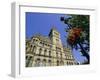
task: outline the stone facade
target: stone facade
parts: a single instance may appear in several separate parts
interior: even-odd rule
[[[60,33],[54,28],[53,27],[50,31],[49,35],[47,36],[43,36],[39,34],[34,35],[31,39],[26,39],[26,67],[31,67],[35,66],[33,67],[44,66],[54,66],[69,65],[74,65],[76,64],[75,59],[74,59],[72,54],[70,48],[66,47],[63,46],[60,38]]]

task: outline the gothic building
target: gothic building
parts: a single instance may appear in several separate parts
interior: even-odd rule
[[[46,66],[54,66],[69,65],[75,65],[76,63],[74,58],[71,52],[70,48],[66,47],[63,46],[61,41],[60,34],[55,28],[52,28],[50,31],[49,35],[47,36],[43,36],[39,34],[34,35],[31,39],[26,39],[26,67],[31,67]]]

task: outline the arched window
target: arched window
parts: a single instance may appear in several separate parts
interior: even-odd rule
[[[28,67],[29,61],[28,56],[26,56],[26,67]]]
[[[40,66],[41,61],[40,61],[39,57],[37,60],[36,58],[35,65],[36,67]]]
[[[71,62],[69,62],[69,65],[71,65]]]
[[[71,65],[73,65],[73,62],[70,62]]]
[[[43,66],[46,66],[46,59],[43,59],[43,63],[42,61]]]
[[[51,51],[49,51],[49,57],[51,57]]]
[[[32,57],[33,56],[26,56],[26,67],[31,67],[32,65],[32,60],[33,62]]]
[[[32,48],[32,45],[29,46]]]
[[[60,55],[60,56],[62,60],[62,52]]]
[[[67,65],[69,65],[69,62],[67,62]]]
[[[41,47],[39,50],[39,55],[41,55],[42,49]]]
[[[62,61],[59,62],[61,63],[59,64],[64,65],[64,62]]]
[[[58,52],[56,52],[56,56],[58,59]]]
[[[59,61],[57,59],[57,66],[59,66]]]
[[[32,66],[33,59],[32,56],[30,56],[29,67],[33,67]]]
[[[46,48],[44,51],[44,55],[46,56],[47,52]]]
[[[49,60],[48,63],[49,66],[51,66],[51,60]]]

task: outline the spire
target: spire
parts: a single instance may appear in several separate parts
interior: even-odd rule
[[[57,28],[53,25],[50,30],[49,35],[49,36],[52,35],[53,31],[54,31],[58,32]]]
[[[53,26],[52,25],[49,35],[50,38],[56,36],[54,37],[60,38],[60,33],[58,32],[57,27]]]
[[[56,27],[57,26],[52,26],[51,30],[54,30],[58,32],[58,31]]]

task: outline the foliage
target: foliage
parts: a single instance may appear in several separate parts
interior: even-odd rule
[[[67,33],[68,31],[67,43],[73,48],[80,50],[80,51],[82,54],[82,55],[86,57],[89,62],[89,53],[88,55],[89,51],[89,15],[69,15],[69,17],[67,18],[61,17],[61,21],[62,21],[67,25],[66,30]]]

